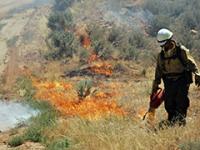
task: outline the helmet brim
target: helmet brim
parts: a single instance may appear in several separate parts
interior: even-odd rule
[[[159,42],[158,40],[158,42],[160,46],[164,46],[167,42],[168,41],[163,41]]]

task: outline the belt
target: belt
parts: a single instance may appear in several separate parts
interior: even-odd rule
[[[177,79],[185,74],[184,73],[184,72],[180,73],[167,73],[163,75],[163,79],[174,79],[172,78]]]

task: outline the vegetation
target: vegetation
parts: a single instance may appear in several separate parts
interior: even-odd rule
[[[16,136],[14,137],[8,141],[8,145],[10,145],[12,147],[16,147],[24,143],[24,140],[22,136]]]
[[[74,44],[75,37],[72,31],[73,31],[74,23],[73,25],[73,20],[71,12],[67,8],[71,5],[73,1],[67,0],[56,0],[53,13],[50,15],[48,23],[48,26],[51,30],[51,32],[48,38],[51,40],[49,42],[47,39],[48,44],[54,51],[50,53],[47,57],[55,59],[59,59],[65,57],[72,57],[75,52],[76,52],[75,48],[73,44]]]
[[[18,79],[16,88],[19,90],[21,90],[25,91],[25,94],[23,95],[24,101],[24,103],[26,103],[32,107],[33,108],[39,111],[39,114],[35,117],[31,118],[30,123],[28,127],[24,133],[22,135],[14,137],[9,141],[9,145],[14,146],[12,147],[18,146],[22,144],[26,141],[39,142],[44,144],[47,145],[49,144],[49,139],[44,134],[46,130],[52,128],[56,125],[56,121],[58,114],[56,110],[47,102],[43,101],[39,101],[34,98],[34,93],[35,89],[33,88],[31,83],[32,83],[30,79],[26,77],[22,77]]]
[[[69,147],[68,139],[64,138],[62,139],[57,139],[53,141],[51,141],[53,142],[49,144],[47,148],[49,149],[47,150],[63,150]]]
[[[200,1],[196,0],[186,1],[188,0],[180,0],[174,1],[168,0],[164,1],[158,0],[145,0],[143,5],[143,9],[149,11],[153,14],[153,18],[150,22],[150,28],[148,29],[148,33],[153,36],[155,36],[157,31],[161,28],[165,27],[170,29],[175,33],[175,37],[183,44],[187,47],[191,49],[200,49],[200,48],[196,39],[197,37],[192,34],[190,30],[195,30],[198,32],[198,36],[199,38],[200,27],[199,29],[200,18],[200,14],[198,10],[200,7]]]
[[[185,0],[180,0],[174,1],[168,0],[164,1],[158,0],[144,0],[144,3],[141,5],[142,9],[151,13],[153,17],[149,21],[145,31],[132,30],[114,25],[110,28],[103,27],[99,24],[95,22],[86,22],[87,26],[87,32],[91,40],[91,50],[103,60],[109,60],[113,58],[127,62],[134,71],[134,75],[127,79],[117,79],[113,78],[100,82],[102,87],[105,87],[105,91],[114,91],[117,96],[116,101],[129,113],[123,117],[119,117],[110,116],[106,118],[101,118],[101,114],[93,120],[76,117],[63,117],[59,118],[59,124],[57,123],[58,117],[58,113],[51,105],[44,101],[40,102],[34,98],[35,90],[32,86],[31,82],[28,78],[22,77],[18,79],[18,88],[26,103],[39,110],[40,112],[38,116],[31,119],[31,122],[27,130],[20,136],[15,137],[9,141],[9,145],[13,146],[17,146],[26,141],[40,142],[45,145],[47,149],[52,150],[66,149],[70,146],[71,149],[148,149],[161,149],[165,150],[172,149],[179,149],[183,150],[190,149],[199,149],[199,138],[200,132],[197,127],[199,116],[199,101],[195,101],[191,103],[192,110],[189,110],[189,119],[186,127],[181,127],[167,128],[164,130],[159,130],[157,126],[153,129],[150,127],[146,126],[146,122],[141,120],[142,113],[139,114],[140,110],[146,110],[151,86],[151,81],[147,78],[153,78],[153,70],[151,64],[147,60],[155,61],[154,51],[156,40],[156,34],[159,29],[165,27],[171,29],[175,34],[175,38],[187,47],[192,49],[192,53],[200,59],[199,48],[200,48],[199,39],[200,35],[199,18],[200,14],[197,12],[200,7],[200,2],[197,0],[192,0],[189,2]],[[61,59],[67,57],[71,58],[76,54],[80,59],[81,63],[85,64],[90,56],[90,51],[81,46],[81,38],[75,36],[75,24],[71,7],[74,1],[72,0],[56,0],[54,5],[52,14],[49,18],[48,26],[51,31],[48,41],[52,50],[46,57],[53,59]],[[75,77],[72,81],[82,80],[76,84],[76,92],[80,101],[92,93],[93,83],[91,80],[84,80]],[[162,119],[167,118],[163,108],[157,110],[156,117],[156,125]],[[120,75],[129,71],[129,68],[124,67],[120,61],[115,67]],[[199,99],[198,90],[192,90],[191,99]],[[146,62],[147,65],[139,66],[136,62]],[[192,29],[197,32],[191,32]]]
[[[90,80],[84,80],[80,81],[77,85],[76,90],[78,95],[80,99],[82,99],[91,94],[91,89],[93,85],[92,81]]]

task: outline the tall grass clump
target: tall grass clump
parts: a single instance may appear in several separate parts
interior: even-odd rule
[[[12,147],[16,147],[22,145],[24,143],[24,139],[23,136],[16,136],[14,137],[8,141],[8,145]]]

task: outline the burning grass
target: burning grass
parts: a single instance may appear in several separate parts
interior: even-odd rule
[[[52,82],[36,80],[34,81],[33,82],[33,86],[37,88],[36,97],[37,99],[49,101],[52,105],[64,115],[71,116],[77,116],[89,119],[98,119],[102,117],[110,116],[111,115],[123,116],[127,113],[120,107],[119,107],[114,99],[114,95],[112,93],[108,93],[98,92],[93,95],[87,97],[83,100],[80,100],[75,90],[74,89],[72,84],[61,82]]]

